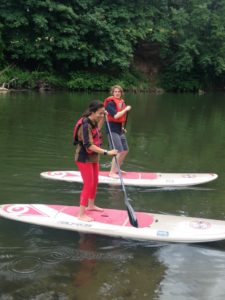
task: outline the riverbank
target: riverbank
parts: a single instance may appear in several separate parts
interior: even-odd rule
[[[138,71],[134,70],[121,73],[112,74],[95,72],[93,71],[77,71],[64,75],[55,73],[36,71],[28,71],[9,66],[0,72],[0,86],[4,91],[17,90],[57,90],[80,91],[108,91],[111,86],[117,84],[121,85],[125,91],[140,92],[163,93],[163,88],[156,85],[157,81],[154,78],[154,83],[144,74]]]
[[[138,93],[142,92],[147,93],[161,94],[165,92],[192,92],[197,93],[200,95],[204,94],[206,90],[197,85],[192,89],[188,88],[185,84],[181,90],[175,90],[168,88],[160,81],[161,75],[157,73],[153,75],[140,69],[140,67],[129,71],[114,74],[90,71],[78,71],[67,74],[61,74],[54,72],[32,71],[22,70],[13,66],[9,66],[0,71],[0,93],[5,93],[9,91],[22,91],[26,90],[49,91],[63,90],[68,91],[104,92],[109,90],[111,86],[116,84],[120,85],[128,92]]]

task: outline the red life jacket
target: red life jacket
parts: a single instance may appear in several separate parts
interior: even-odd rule
[[[100,131],[98,127],[93,127],[91,131],[93,139],[93,144],[99,147],[102,145],[102,136]],[[82,141],[79,141],[78,138],[78,131],[80,127],[83,123],[84,119],[86,119],[86,117],[81,117],[77,122],[75,126],[74,127],[73,140],[74,138],[73,144],[76,145],[80,144],[83,145]],[[94,152],[95,151],[93,151],[86,149],[86,151],[90,154]],[[89,120],[88,121],[90,124]]]
[[[107,98],[104,101],[104,106],[107,107],[108,103],[112,101],[115,103],[117,111],[118,112],[122,111],[126,106],[126,105],[123,99],[118,99],[113,96],[111,96]],[[126,119],[127,114],[125,113],[123,116],[117,119],[116,119],[112,116],[109,114],[108,115],[108,121],[113,122],[119,123],[123,123],[127,120]]]

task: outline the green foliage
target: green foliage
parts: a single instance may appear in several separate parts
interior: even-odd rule
[[[6,68],[1,72],[0,73],[0,86],[4,83],[10,83],[10,88],[21,89],[32,89],[39,88],[41,84],[50,88],[59,87],[65,87],[66,83],[65,79],[62,79],[59,75],[55,75],[51,73],[34,71],[33,72],[27,71],[23,71],[20,69],[13,66],[10,66]]]
[[[225,0],[163,0],[159,1],[139,0],[112,0],[101,1],[95,0],[50,0],[0,0],[0,68],[12,63],[18,67],[16,72],[18,79],[14,85],[35,87],[37,80],[36,76],[54,86],[66,86],[72,89],[87,89],[102,90],[111,85],[115,80],[132,89],[148,89],[147,81],[133,75],[132,67],[134,60],[135,50],[142,44],[156,45],[160,52],[157,56],[160,57],[159,66],[161,74],[161,84],[168,89],[173,90],[193,91],[202,88],[225,86]],[[149,73],[151,73],[151,62],[145,61],[150,67]],[[147,55],[151,59],[155,59]]]
[[[142,90],[147,89],[147,84],[139,73],[136,72],[130,73],[129,72],[121,73],[120,76],[116,76],[110,75],[106,73],[93,73],[82,71],[71,73],[67,79],[58,74],[48,73],[50,72],[35,71],[29,72],[31,71],[22,70],[14,66],[7,66],[4,70],[0,71],[0,86],[4,83],[10,83],[10,88],[21,89],[39,89],[40,87],[53,88],[64,88],[72,90],[81,90],[104,91],[108,90],[110,86],[117,84],[121,85],[126,89],[133,89],[137,90],[138,89]]]
[[[71,74],[70,79],[67,83],[67,88],[71,89],[72,90],[84,90],[103,91],[108,90],[110,86],[117,84],[121,85],[122,86],[126,89],[136,89],[140,88],[143,89],[148,86],[147,85],[146,83],[139,74],[135,73],[136,74],[128,73],[128,72],[120,74],[119,76],[115,76],[109,75],[106,73],[97,73],[83,72],[79,71],[81,72],[76,72]],[[141,82],[142,86],[139,86]]]
[[[4,65],[4,56],[3,52],[4,48],[4,43],[2,37],[2,32],[3,26],[4,25],[0,24],[0,67],[3,67]]]
[[[197,0],[192,0],[188,1],[164,1],[163,9],[160,9],[161,16],[158,14],[153,33],[149,40],[160,42],[161,50],[161,57],[163,61],[164,68],[163,72],[164,74],[162,83],[165,87],[169,81],[169,86],[174,90],[194,90],[198,89],[199,85],[207,89],[210,84],[216,86],[224,78],[225,72],[225,1],[205,0],[207,1]]]
[[[96,0],[86,0],[61,1],[31,0],[2,0],[0,4],[0,20],[4,25],[4,39],[7,45],[5,53],[8,59],[15,61],[19,64],[26,64],[27,68],[31,69],[35,68],[52,70],[56,69],[65,72],[76,69],[98,67],[103,69],[115,67],[122,69],[127,69],[130,65],[133,56],[134,46],[139,40],[145,38],[147,33],[146,24],[152,22],[147,17],[151,7],[147,0],[141,0],[138,6],[136,6],[136,1],[105,1],[101,3]]]
[[[182,73],[176,72],[165,72],[161,77],[161,81],[162,87],[166,90],[170,91],[183,92],[195,92],[201,89],[202,88],[202,84],[198,78],[194,77],[195,75],[188,73],[180,72]]]
[[[74,90],[96,90],[96,91],[100,90],[104,90],[108,88],[111,84],[112,80],[113,79],[109,76],[101,74],[93,74],[86,72],[76,72],[72,74],[71,75],[69,82],[68,80],[67,86],[69,89]]]

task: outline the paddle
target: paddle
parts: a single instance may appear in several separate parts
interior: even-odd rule
[[[130,222],[132,226],[137,227],[138,227],[138,223],[137,219],[135,215],[135,213],[130,203],[129,202],[126,191],[122,176],[121,170],[116,156],[115,157],[115,161],[117,166],[120,179],[123,192],[124,192],[124,202],[128,213],[129,219]],[[115,149],[115,146],[113,141],[112,134],[109,124],[108,119],[106,114],[105,116],[106,123],[109,133],[110,139],[113,149]]]
[[[128,112],[127,112],[126,118],[124,126],[125,131],[126,129],[127,122],[129,114]]]

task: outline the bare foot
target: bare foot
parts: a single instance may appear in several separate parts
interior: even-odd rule
[[[82,221],[89,222],[93,221],[93,218],[90,217],[86,215],[81,215],[83,216],[79,216],[78,219]]]
[[[105,210],[99,207],[94,205],[92,206],[88,206],[86,209],[86,210],[91,211],[100,211],[101,212]]]
[[[117,179],[119,178],[119,175],[115,173],[109,173],[109,177]]]

